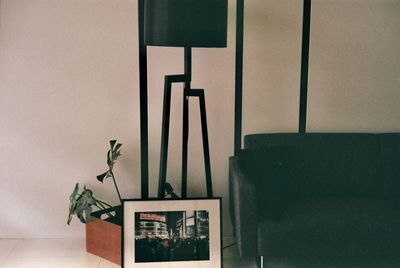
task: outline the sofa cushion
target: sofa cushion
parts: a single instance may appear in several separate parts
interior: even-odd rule
[[[400,133],[388,133],[380,135],[380,139],[382,160],[382,173],[384,180],[385,192],[388,198],[398,198],[400,195]]]
[[[238,154],[239,164],[242,170],[256,186],[256,191],[258,207],[258,217],[261,219],[266,217],[270,219],[279,219],[282,213],[291,203],[296,198],[298,187],[296,183],[295,168],[293,158],[293,147],[287,146],[273,146],[273,147],[251,150],[243,150]]]
[[[293,157],[296,167],[296,175],[299,182],[299,191],[304,197],[341,196],[351,196],[380,197],[385,195],[384,184],[382,176],[381,157],[379,136],[374,134],[348,133],[309,133],[305,134],[293,133],[280,134],[261,134],[249,135],[245,137],[245,144],[246,148],[261,148],[271,146],[293,146],[295,151]]]
[[[307,140],[304,144],[298,146],[297,159],[302,159],[298,163],[298,167],[302,172],[300,176],[302,192],[307,196],[355,196],[380,197],[384,196],[383,181],[381,174],[379,138],[374,135],[356,135],[344,134],[342,135],[319,135]]]
[[[346,256],[386,256],[400,254],[400,211],[393,206],[384,199],[374,198],[308,198],[295,204],[285,211],[280,222],[267,220],[260,221],[258,227],[259,255],[272,256],[309,256],[313,255]]]

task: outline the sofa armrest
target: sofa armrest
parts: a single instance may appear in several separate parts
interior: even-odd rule
[[[258,251],[257,230],[257,220],[256,197],[256,191],[255,186],[243,172],[239,166],[237,157],[230,157],[229,162],[229,176],[230,198],[230,209],[232,221],[235,229],[239,252],[241,257],[251,257],[256,256]]]

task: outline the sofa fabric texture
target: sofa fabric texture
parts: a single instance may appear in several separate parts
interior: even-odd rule
[[[331,256],[375,256],[400,254],[400,133],[375,134],[355,133],[287,133],[283,134],[257,134],[245,136],[245,149],[230,161],[230,181],[231,213],[239,245],[239,250],[242,256],[253,256],[258,255],[279,257],[312,255]],[[246,187],[241,188],[243,179]]]
[[[258,217],[274,219],[278,219],[282,216],[282,212],[293,202],[297,195],[298,190],[298,186],[295,179],[296,178],[295,169],[291,166],[294,162],[292,151],[293,147],[277,146],[273,146],[266,149],[249,150],[243,150],[239,153],[238,158],[239,166],[243,169],[243,173],[247,175],[248,179],[255,185],[255,193],[258,200],[257,204],[261,204],[264,208],[258,210]]]

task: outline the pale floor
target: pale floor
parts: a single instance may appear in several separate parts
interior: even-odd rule
[[[119,266],[108,261],[86,252],[84,239],[29,239],[25,240],[5,239],[0,239],[0,268],[118,268]],[[269,268],[400,268],[400,257],[395,259],[377,259],[373,260],[369,259],[354,260],[328,259],[319,260],[307,259],[280,259],[270,260],[263,265]],[[252,260],[241,260],[238,254],[236,247],[229,247],[223,251],[224,256],[223,260],[224,268],[255,268],[256,266]],[[232,239],[224,239],[224,246],[232,244]]]
[[[116,268],[120,266],[86,252],[84,239],[30,239],[24,240],[4,239],[0,241],[0,268],[88,268]],[[224,250],[224,267],[231,268],[241,267],[246,268],[252,268],[256,266],[252,261],[246,261],[239,259],[236,247],[230,247]],[[226,238],[223,244],[230,245],[232,240]]]

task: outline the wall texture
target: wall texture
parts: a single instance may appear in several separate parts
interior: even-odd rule
[[[70,227],[66,225],[69,197],[76,181],[91,187],[99,198],[114,204],[119,203],[111,181],[100,184],[95,177],[106,169],[106,155],[109,139],[118,139],[123,145],[122,156],[116,166],[115,172],[124,198],[140,198],[140,164],[137,23],[137,0],[37,0],[1,0],[0,43],[0,146],[2,153],[0,157],[2,171],[0,177],[0,237],[60,237],[84,235],[84,226],[75,219]],[[206,97],[215,195],[227,197],[227,160],[233,149],[233,118],[234,58],[233,33],[234,11],[230,10],[229,49],[194,49],[193,54],[193,87],[206,88]],[[164,75],[181,73],[183,69],[183,49],[151,47],[149,51],[149,109],[150,195],[156,197],[157,189],[161,130],[162,96]],[[197,101],[191,101],[191,123],[189,161],[189,196],[205,196],[205,189],[198,105]],[[182,85],[174,85],[168,177],[179,192],[181,116]],[[227,209],[226,198],[224,204]]]
[[[71,227],[66,226],[69,196],[76,181],[91,187],[99,197],[116,204],[117,198],[109,182],[102,185],[96,181],[96,175],[106,169],[105,153],[108,149],[108,140],[116,138],[124,144],[123,155],[116,172],[124,197],[138,196],[139,157],[137,77],[137,42],[135,1],[86,1],[6,0],[1,2],[0,47],[0,143],[1,153],[0,222],[0,237],[56,237],[84,235],[84,226],[75,221]]]
[[[317,0],[313,5],[312,25],[310,53],[310,76],[309,109],[309,131],[368,131],[372,132],[395,131],[400,131],[400,37],[399,33],[400,25],[400,0],[346,0],[332,1]]]
[[[117,139],[123,143],[123,154],[115,170],[122,194],[126,198],[140,197],[140,168],[137,29],[137,0],[0,0],[0,146],[2,153],[0,157],[0,237],[51,237],[84,236],[84,227],[75,218],[71,226],[66,225],[69,196],[76,181],[91,187],[99,198],[117,205],[117,198],[110,181],[100,184],[94,177],[106,169],[105,154],[110,139]],[[398,34],[400,5],[399,0],[314,0],[312,14],[309,102],[309,131],[400,131],[400,86],[400,38]],[[300,67],[302,2],[293,0],[246,0],[245,22],[244,111],[243,133],[297,131]],[[224,235],[231,235],[228,211],[228,158],[233,152],[235,1],[230,0],[228,44],[227,49],[194,49],[193,54],[193,87],[205,88],[209,129],[213,179],[215,195],[224,197]],[[156,196],[160,145],[163,75],[183,72],[183,53],[182,49],[150,47],[149,52],[149,107],[150,195]],[[198,104],[194,100],[190,104],[189,195],[204,196],[205,192]],[[175,85],[173,89],[173,103],[168,178],[179,192],[182,85]]]

